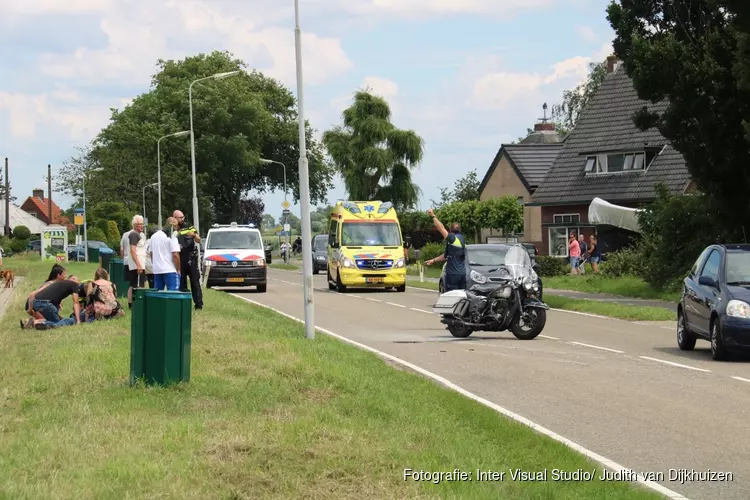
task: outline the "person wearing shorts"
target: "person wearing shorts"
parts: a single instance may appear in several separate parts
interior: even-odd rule
[[[129,280],[130,286],[128,294],[128,303],[130,308],[132,308],[133,298],[133,290],[137,288],[144,288],[146,280],[145,268],[146,258],[146,236],[144,232],[144,220],[142,216],[137,215],[132,218],[132,225],[133,229],[128,236],[129,250],[129,260],[128,264],[129,268]]]
[[[576,275],[579,261],[581,256],[580,246],[576,238],[576,234],[574,232],[570,234],[569,241],[569,250],[571,273]]]

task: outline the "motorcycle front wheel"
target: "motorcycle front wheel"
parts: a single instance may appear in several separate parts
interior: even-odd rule
[[[521,340],[531,340],[537,337],[542,331],[546,323],[546,310],[537,308],[529,308],[525,311],[516,313],[510,325],[510,329],[514,336]]]

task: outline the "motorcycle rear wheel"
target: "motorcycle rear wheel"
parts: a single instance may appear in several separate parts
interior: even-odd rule
[[[521,340],[531,340],[537,337],[542,331],[546,323],[546,309],[530,308],[528,309],[529,315],[534,317],[531,325],[521,324],[522,317],[522,313],[520,312],[515,315],[509,328],[515,337]]]
[[[454,337],[461,338],[465,338],[469,336],[473,333],[472,329],[462,325],[457,324],[453,324],[446,327],[449,331]]]

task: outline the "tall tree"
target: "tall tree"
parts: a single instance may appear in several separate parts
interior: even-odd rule
[[[608,19],[616,34],[614,42],[615,53],[624,61],[624,69],[631,78],[640,98],[661,106],[642,107],[633,118],[641,129],[656,127],[684,157],[692,179],[717,205],[727,224],[737,228],[750,227],[750,206],[746,202],[750,189],[750,141],[743,126],[750,115],[750,89],[742,70],[748,63],[741,60],[740,39],[746,35],[738,31],[734,15],[726,6],[743,7],[746,21],[747,7],[743,3],[728,1],[686,2],[682,0],[665,0],[658,2],[645,2],[638,0],[621,0],[619,4],[614,2],[608,7]]]
[[[576,86],[575,88],[564,91],[562,101],[552,106],[552,118],[556,125],[557,130],[562,136],[566,135],[574,128],[580,114],[593,96],[599,89],[607,73],[607,67],[606,62],[596,63],[589,63],[589,73],[585,81]]]
[[[357,91],[354,96],[353,104],[343,112],[343,126],[338,126],[323,133],[323,142],[338,171],[342,176],[349,196],[356,200],[374,200],[391,201],[398,210],[407,210],[416,206],[420,193],[419,187],[412,182],[411,171],[423,159],[424,141],[412,130],[401,130],[392,125],[390,107],[385,100],[366,91]]]
[[[93,175],[86,185],[88,201],[94,203],[104,199],[122,200],[130,208],[139,207],[143,185],[156,182],[157,140],[162,136],[189,128],[188,86],[195,80],[218,73],[241,70],[242,74],[218,81],[209,79],[193,85],[193,112],[198,193],[202,228],[215,220],[225,222],[238,219],[242,215],[241,202],[248,191],[259,193],[283,188],[284,170],[276,164],[260,163],[263,158],[283,162],[287,168],[287,181],[292,188],[294,199],[299,199],[297,159],[299,155],[296,100],[291,92],[274,80],[256,72],[246,72],[247,65],[226,52],[213,52],[175,61],[160,60],[149,91],[139,96],[124,110],[113,110],[110,124],[97,136],[90,149],[77,163],[98,166],[104,170]],[[173,137],[161,141],[162,197],[164,216],[179,208],[191,218],[192,208],[190,137]],[[334,170],[325,163],[322,146],[314,139],[312,129],[306,123],[311,197],[313,201],[324,200],[331,185]],[[73,171],[63,170],[60,184],[70,186],[80,182]],[[150,218],[155,221],[157,215],[154,211]]]
[[[458,202],[475,200],[479,200],[479,188],[481,184],[477,174],[476,168],[455,182],[453,189],[447,188],[440,188],[441,198],[439,202],[431,200],[432,205],[436,209],[448,204],[458,201]]]
[[[260,197],[254,196],[256,197],[249,197],[241,199],[239,203],[239,223],[244,224],[251,223],[260,228],[263,220],[263,214],[265,205]]]

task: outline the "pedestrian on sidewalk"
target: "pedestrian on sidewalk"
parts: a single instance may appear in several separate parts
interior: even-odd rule
[[[571,231],[569,238],[569,252],[570,262],[571,274],[577,274],[578,263],[579,263],[581,253],[579,244],[576,238],[576,233]]]
[[[588,247],[583,234],[582,233],[578,235],[578,240],[580,251],[581,257],[580,262],[578,268],[580,270],[580,274],[585,274],[585,264],[590,255],[587,254],[588,250]]]
[[[590,244],[588,248],[589,253],[589,257],[593,272],[597,275],[599,272],[598,264],[601,259],[601,254],[599,248],[597,237],[594,235],[590,235]]]

